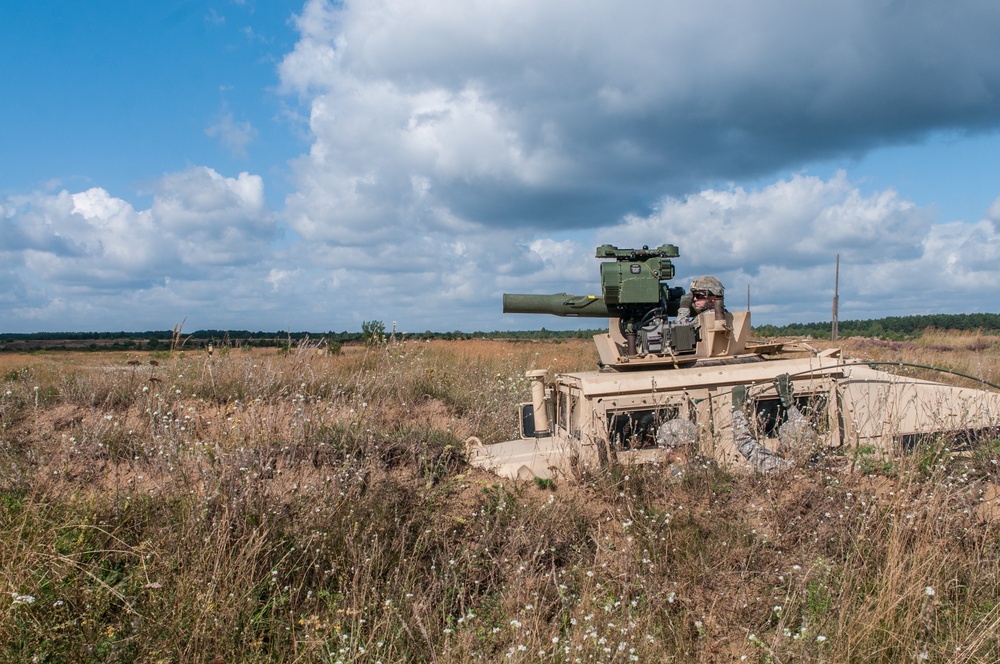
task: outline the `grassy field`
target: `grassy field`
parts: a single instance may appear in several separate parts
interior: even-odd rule
[[[575,370],[594,367],[597,355],[589,342],[437,341],[326,354],[305,346],[286,353],[239,350],[162,355],[113,353],[0,354],[0,659],[29,662],[395,662],[534,661],[967,662],[1000,661],[1000,446],[993,444],[960,459],[944,449],[923,449],[894,463],[838,473],[805,467],[767,478],[707,464],[674,481],[662,469],[638,468],[585,475],[580,482],[548,487],[504,482],[464,464],[462,440],[472,434],[489,444],[515,436],[514,405],[528,397],[525,369]],[[933,331],[910,343],[851,340],[844,345],[853,356],[936,365],[1000,383],[1000,338]]]

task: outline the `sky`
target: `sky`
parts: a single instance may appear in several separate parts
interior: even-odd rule
[[[364,321],[396,322],[400,332],[599,327],[604,322],[501,313],[502,293],[600,294],[596,246],[678,245],[675,286],[712,273],[725,282],[730,310],[750,306],[756,325],[829,320],[838,254],[840,320],[932,313],[1000,312],[1000,4],[989,0],[844,0],[834,3],[770,0],[677,1],[533,0],[296,0],[164,0],[157,2],[37,0],[0,5],[0,332],[158,330],[174,328],[357,332]]]

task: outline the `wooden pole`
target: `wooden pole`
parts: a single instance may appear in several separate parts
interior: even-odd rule
[[[832,309],[832,318],[831,341],[836,343],[839,335],[838,322],[839,292],[839,254],[836,255],[835,280],[835,284]]]

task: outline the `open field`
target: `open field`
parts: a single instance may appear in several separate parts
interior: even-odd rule
[[[525,369],[592,369],[597,354],[586,340],[555,342],[406,342],[380,349],[346,348],[337,356],[309,348],[173,353],[0,354],[0,650],[5,661],[289,662],[510,661],[515,662],[744,661],[973,662],[1000,660],[1000,443],[959,458],[944,447],[922,448],[892,464],[845,464],[842,472],[802,467],[769,478],[703,464],[676,481],[661,466],[617,469],[553,487],[507,483],[465,465],[461,441],[470,434],[492,443],[515,436],[514,405],[528,398]],[[1000,383],[1000,337],[931,331],[913,342],[847,341],[849,355],[939,366]]]

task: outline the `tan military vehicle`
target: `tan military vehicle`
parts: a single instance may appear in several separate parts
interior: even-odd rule
[[[860,454],[890,456],[906,452],[925,440],[946,437],[954,447],[965,448],[1000,436],[1000,393],[896,375],[860,360],[845,359],[837,348],[819,351],[802,344],[770,344],[750,342],[750,313],[726,311],[722,287],[715,279],[695,279],[693,294],[666,284],[675,275],[671,259],[679,255],[674,245],[632,250],[603,245],[596,257],[614,259],[601,264],[603,296],[537,295],[504,295],[504,312],[609,317],[609,333],[595,336],[602,370],[548,376],[546,371],[531,371],[532,402],[520,405],[520,439],[487,446],[472,438],[466,443],[470,463],[506,477],[524,479],[574,477],[581,468],[600,468],[615,464],[661,463],[681,466],[688,458],[710,456],[722,464],[772,472],[834,453],[853,460]],[[697,293],[698,283],[713,283],[715,293]]]

